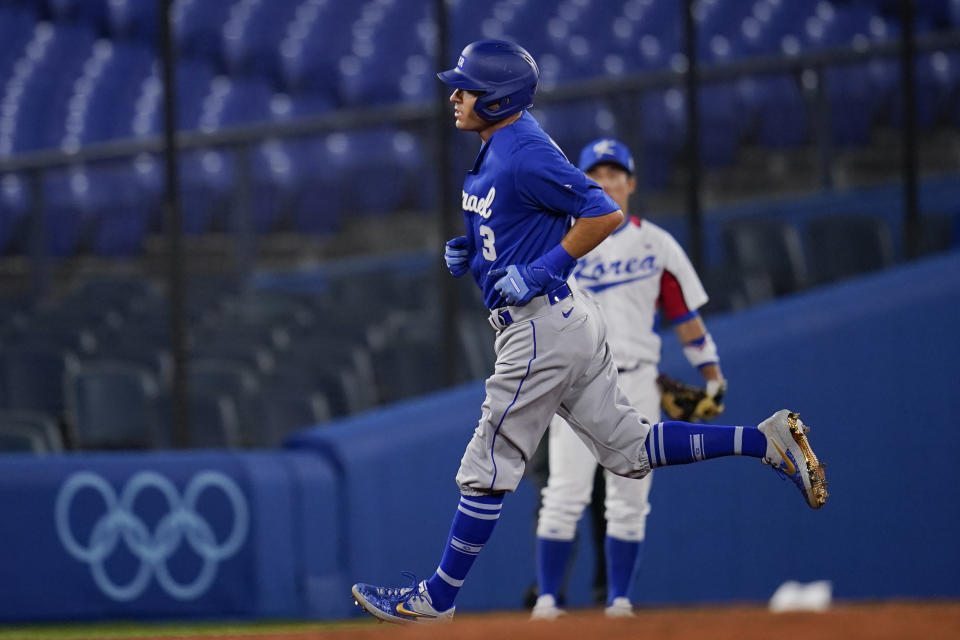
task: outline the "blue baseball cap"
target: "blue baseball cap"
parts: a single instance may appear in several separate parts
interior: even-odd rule
[[[578,164],[579,168],[585,173],[589,172],[595,166],[602,163],[608,163],[616,165],[627,171],[630,175],[634,175],[634,161],[629,149],[624,143],[612,138],[600,138],[589,143],[583,148],[580,154]]]

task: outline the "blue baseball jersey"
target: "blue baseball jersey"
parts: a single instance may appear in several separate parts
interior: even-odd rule
[[[570,163],[532,115],[525,111],[519,120],[497,131],[483,144],[474,165],[465,178],[462,195],[462,207],[470,252],[470,270],[482,293],[485,304],[491,310],[507,304],[493,286],[497,280],[486,275],[491,269],[529,263],[557,245],[567,232],[574,218],[602,216],[620,208],[601,188]]]

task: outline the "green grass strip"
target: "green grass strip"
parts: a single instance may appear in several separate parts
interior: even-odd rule
[[[174,622],[126,622],[104,623],[99,622],[64,624],[40,624],[0,627],[0,640],[89,640],[131,638],[177,638],[210,637],[233,635],[248,635],[318,633],[328,631],[369,626],[370,621],[327,622],[199,622],[192,623]]]

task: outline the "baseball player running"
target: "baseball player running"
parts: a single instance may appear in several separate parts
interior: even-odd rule
[[[660,393],[657,385],[660,339],[655,329],[658,306],[674,328],[691,364],[699,369],[708,387],[697,414],[717,415],[726,385],[720,370],[716,347],[696,310],[707,302],[707,294],[682,248],[667,232],[647,220],[631,217],[579,262],[575,272],[578,287],[592,292],[607,321],[607,339],[618,374],[619,386],[634,407],[649,420],[659,421]],[[557,597],[572,550],[577,523],[590,500],[597,461],[562,417],[554,416],[549,428],[549,478],[543,491],[537,531],[538,597],[531,619],[554,619],[563,613],[557,606]],[[607,535],[604,541],[607,573],[607,617],[633,616],[629,593],[644,536],[652,472],[641,479],[628,479],[605,470]],[[599,184],[624,212],[636,186],[633,158],[627,146],[615,139],[597,139],[582,148],[578,167]]]
[[[819,508],[826,498],[824,473],[805,436],[806,429],[797,416],[783,409],[757,426],[713,426],[668,421],[654,425],[632,406],[618,387],[616,366],[606,341],[606,328],[598,307],[580,291],[571,275],[577,262],[623,223],[623,213],[603,189],[570,163],[529,112],[538,82],[538,68],[530,54],[516,43],[482,39],[466,46],[455,67],[438,75],[453,91],[450,97],[457,129],[478,133],[482,143],[474,165],[464,180],[461,206],[467,234],[448,241],[445,256],[450,273],[458,278],[469,271],[481,289],[495,332],[496,366],[488,381],[479,421],[463,456],[456,478],[461,494],[440,564],[429,578],[404,587],[383,587],[358,582],[351,589],[356,602],[376,618],[395,623],[434,623],[453,620],[455,598],[499,518],[505,493],[514,491],[522,477],[526,460],[532,455],[555,413],[571,425],[593,456],[605,468],[625,477],[642,478],[653,468],[730,455],[759,457],[795,482],[810,507]]]

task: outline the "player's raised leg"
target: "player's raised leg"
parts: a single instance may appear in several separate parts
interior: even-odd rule
[[[646,448],[651,468],[696,462],[707,459],[733,455],[745,455],[759,458],[792,481],[799,488],[810,508],[818,509],[825,503],[827,496],[824,467],[813,452],[806,435],[810,428],[803,424],[798,415],[782,409],[756,427],[709,425],[670,421],[654,424],[646,441]]]
[[[810,507],[816,509],[822,507],[828,495],[823,465],[813,452],[806,435],[810,428],[801,422],[798,415],[787,410],[779,411],[756,427],[712,425],[670,421],[649,425],[637,410],[630,407],[620,390],[616,389],[617,399],[609,397],[609,378],[617,374],[608,359],[595,365],[580,382],[572,387],[564,399],[559,412],[575,430],[601,465],[613,472],[626,477],[643,477],[649,469],[680,464],[687,464],[722,456],[741,455],[759,458],[790,479],[799,489]],[[644,438],[641,452],[636,451],[637,438]]]

